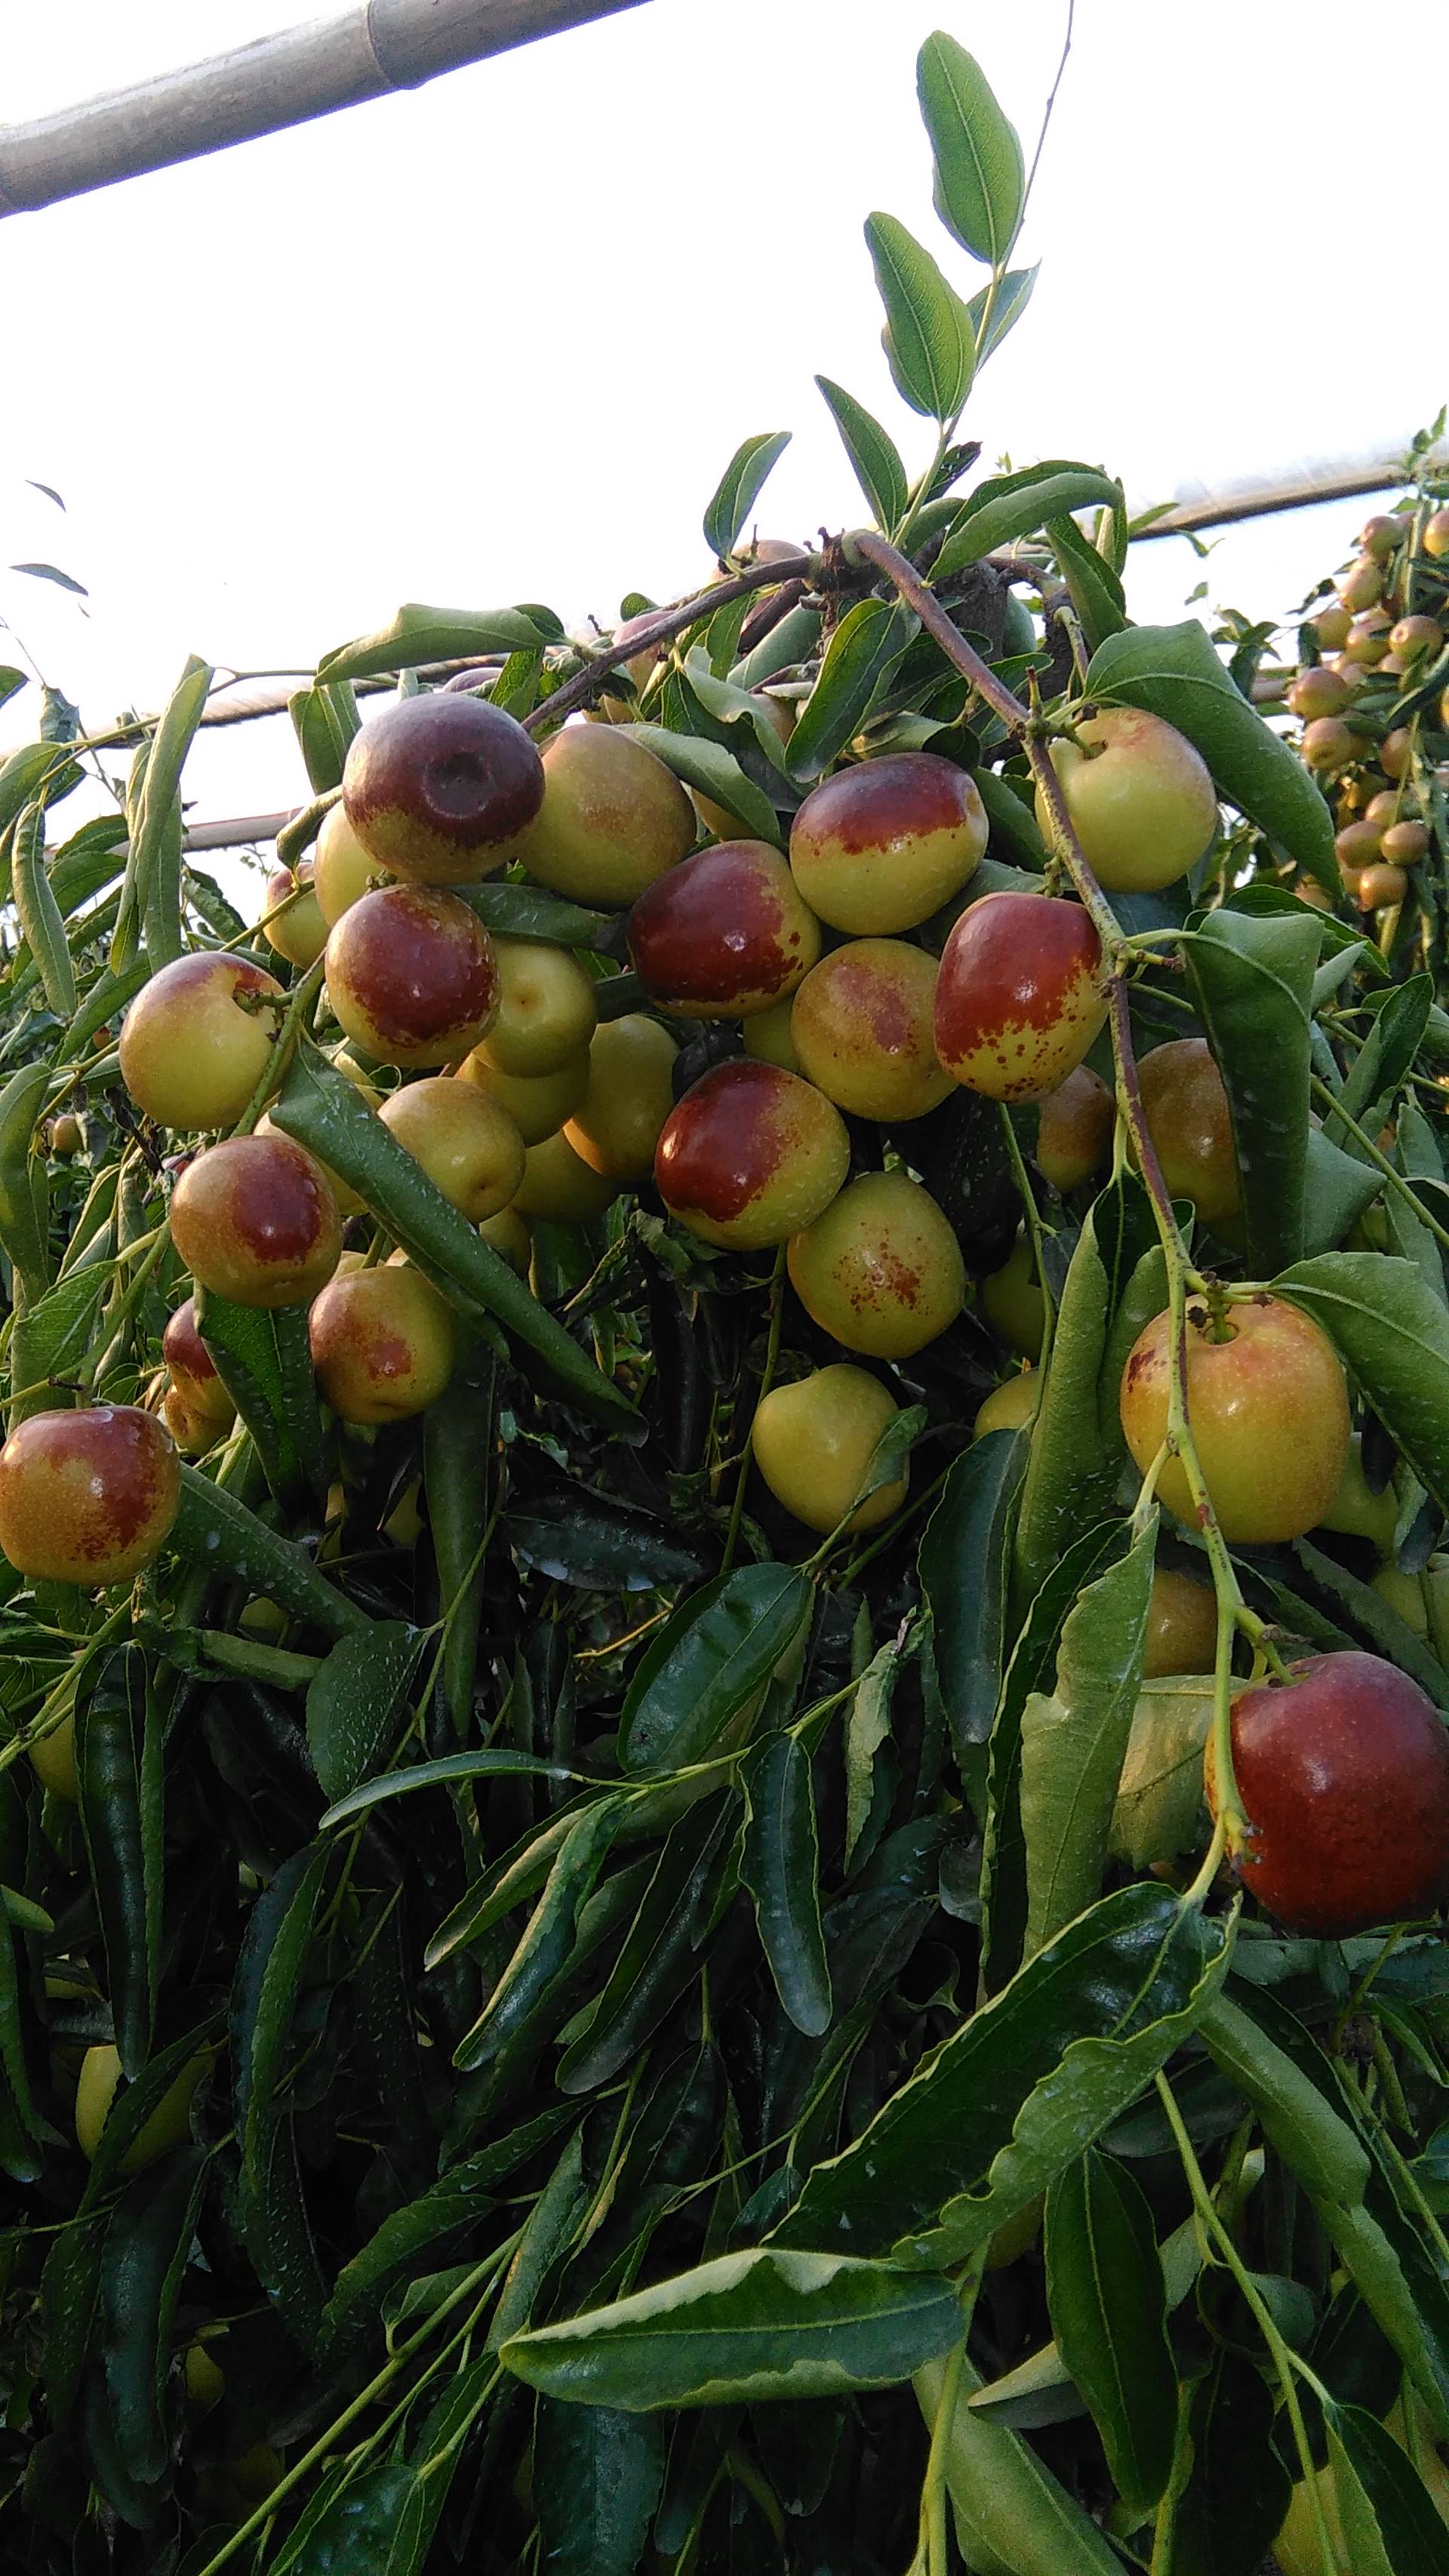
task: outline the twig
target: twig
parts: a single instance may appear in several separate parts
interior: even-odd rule
[[[661,611],[651,625],[639,628],[622,643],[616,638],[598,654],[591,654],[586,666],[558,688],[525,719],[525,729],[532,733],[544,724],[556,722],[592,697],[599,682],[612,670],[659,644],[666,643],[707,614],[759,589],[796,579],[809,580],[820,570],[819,559],[802,549],[798,555],[755,565],[683,603]]]

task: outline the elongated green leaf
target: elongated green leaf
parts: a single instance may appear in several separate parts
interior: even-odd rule
[[[811,2037],[823,2033],[831,2020],[831,1984],[821,1928],[818,1883],[819,1849],[810,1758],[802,1743],[788,1732],[769,1736],[743,1771],[746,1817],[740,1875],[753,1896],[761,1940],[782,2005],[796,2027]]]
[[[387,1749],[396,1710],[418,1658],[422,1643],[421,1634],[401,1621],[385,1621],[338,1641],[311,1683],[307,1697],[307,1742],[318,1779],[329,1800],[338,1801],[371,1776]]]
[[[132,2183],[115,2212],[106,2236],[100,2276],[100,2357],[115,2434],[136,2480],[151,2485],[162,2479],[169,2459],[169,2440],[161,2406],[170,2358],[170,2335],[185,2265],[190,2251],[206,2173],[203,2151],[187,2146]]]
[[[671,1830],[602,1993],[560,2062],[555,2081],[567,2094],[592,2089],[619,2071],[699,1975],[697,1948],[727,1863],[723,1837],[738,1813],[733,1794],[703,1799]]]
[[[858,730],[885,679],[913,641],[919,621],[900,605],[869,598],[857,602],[835,628],[810,697],[805,701],[786,753],[791,775],[802,782],[819,777]]]
[[[705,512],[703,525],[706,544],[719,559],[730,556],[768,476],[790,442],[791,432],[757,434],[745,440],[732,458]]]
[[[1449,1314],[1411,1263],[1373,1253],[1333,1252],[1297,1264],[1276,1280],[1274,1289],[1313,1315],[1336,1345],[1351,1374],[1427,1490],[1443,1509],[1449,1510]]]
[[[1331,893],[1341,892],[1330,812],[1310,775],[1283,741],[1270,730],[1229,678],[1202,624],[1192,619],[1167,628],[1136,627],[1108,639],[1094,655],[1087,676],[1087,694],[1098,700],[1141,707],[1175,725],[1199,750],[1221,790],[1235,806]]]
[[[1016,1539],[1015,1586],[1020,1601],[1032,1598],[1074,1534],[1097,1519],[1110,1502],[1118,1447],[1102,1426],[1098,1396],[1111,1324],[1138,1262],[1153,1241],[1154,1227],[1147,1195],[1133,1179],[1123,1179],[1102,1191],[1085,1218],[1062,1288],[1049,1365],[1031,1438]]]
[[[348,746],[361,725],[355,694],[345,681],[326,686],[297,691],[287,703],[314,796],[340,786]]]
[[[1262,919],[1219,909],[1184,942],[1190,988],[1227,1092],[1253,1269],[1259,1276],[1297,1258],[1302,1250],[1305,1217],[1310,1058],[1309,1009],[1317,946],[1316,917]]]
[[[590,949],[597,947],[608,917],[532,886],[507,880],[491,880],[480,884],[453,889],[493,934],[513,939],[532,940],[555,946]]]
[[[1066,584],[1089,652],[1093,652],[1111,636],[1127,626],[1124,591],[1120,579],[1073,519],[1060,517],[1049,522],[1046,532]]]
[[[652,752],[682,780],[724,807],[752,834],[776,847],[783,845],[780,821],[768,796],[745,772],[731,752],[715,741],[660,725],[642,724],[627,727],[630,737]]]
[[[954,1463],[920,1544],[919,1571],[923,1595],[931,1616],[931,1651],[957,1754],[987,1738],[1000,1691],[1005,1649],[1013,1516],[1028,1453],[1024,1438],[1000,1431],[980,1439]]]
[[[456,611],[409,602],[399,609],[387,629],[334,649],[319,661],[316,676],[317,687],[439,662],[538,648],[564,641],[564,627],[551,610],[533,604],[492,612]]]
[[[49,1074],[43,1061],[22,1066],[0,1090],[0,1244],[31,1295],[38,1297],[47,1283],[49,1260],[45,1217],[44,1170],[33,1153],[35,1125],[48,1087]]]
[[[999,281],[994,295],[989,285],[969,299],[967,306],[976,345],[976,361],[978,369],[1021,317],[1030,302],[1039,271],[1039,263],[1028,268],[1010,271]]]
[[[1342,2527],[1355,2576],[1449,2576],[1449,2531],[1409,2457],[1371,2413],[1355,2405],[1330,2404],[1325,2410],[1329,2453]]]
[[[1433,979],[1425,972],[1388,991],[1375,1011],[1369,1033],[1344,1082],[1338,1103],[1346,1114],[1376,1134],[1392,1096],[1412,1065],[1426,1031],[1433,1002]],[[1337,1139],[1350,1154],[1359,1151],[1346,1129],[1340,1129]],[[1325,1131],[1333,1138],[1335,1123],[1332,1111],[1325,1114]]]
[[[45,864],[45,809],[38,801],[26,807],[15,825],[12,848],[12,891],[22,931],[34,958],[49,1008],[60,1018],[69,1020],[76,1008],[77,995],[74,970],[66,938],[65,923]]]
[[[866,220],[865,235],[886,316],[883,344],[897,390],[911,408],[945,426],[956,418],[970,388],[975,361],[975,341],[967,308],[932,257],[894,217],[876,212]]]
[[[939,581],[1020,538],[1034,533],[1077,510],[1094,505],[1112,507],[1121,492],[1118,484],[1099,469],[1066,461],[1051,460],[1020,471],[986,479],[976,486],[933,568],[933,579]]]
[[[562,1780],[581,1777],[563,1766],[505,1748],[491,1748],[448,1756],[403,1768],[362,1784],[331,1806],[321,1820],[322,1828],[333,1828],[399,1795],[425,1788],[456,1785],[494,1775],[526,1775]]]
[[[1306,1258],[1337,1248],[1384,1186],[1376,1169],[1333,1144],[1321,1128],[1311,1125],[1307,1133],[1303,1250]]]
[[[134,955],[138,930],[147,917],[159,868],[164,864],[168,836],[176,841],[176,808],[182,772],[203,712],[214,675],[212,667],[191,656],[152,735],[136,755],[126,806],[130,840],[120,911],[109,960],[114,970],[124,967]],[[153,967],[162,961],[147,949]]]
[[[1186,2428],[1192,2468],[1175,2514],[1173,2576],[1259,2576],[1264,2557],[1279,2532],[1290,2497],[1290,2482],[1275,2443],[1275,2394],[1258,2368],[1233,2352],[1218,2349],[1192,2391]]]
[[[844,1861],[848,1873],[870,1825],[876,1792],[876,1758],[890,1740],[892,1701],[902,1662],[901,1651],[893,1640],[878,1650],[857,1680],[845,1726],[845,1757],[847,1797]]]
[[[853,469],[879,529],[888,534],[905,512],[909,493],[905,469],[895,445],[874,417],[847,391],[828,377],[816,374],[815,381],[835,421]]]
[[[763,1688],[793,1645],[812,1608],[811,1586],[796,1569],[762,1563],[719,1578],[688,1597],[661,1630],[638,1666],[625,1698],[619,1734],[620,1761],[628,1773],[683,1766],[716,1751],[726,1730]]]
[[[199,1286],[195,1293],[196,1323],[220,1376],[256,1446],[274,1496],[285,1507],[304,1491],[315,1506],[321,1504],[327,1485],[323,1430],[311,1358],[305,1308],[262,1309],[242,1307]]]
[[[321,2508],[290,2539],[274,2563],[275,2576],[413,2576],[422,2559],[421,2538],[429,2522],[429,2496],[418,2471],[405,2462],[391,2462],[348,2475],[345,2485],[327,2494]]]
[[[1302,2064],[1276,2043],[1259,2019],[1224,1994],[1211,2003],[1199,2022],[1200,2034],[1214,2062],[1252,2104],[1266,2138],[1310,2194],[1350,2207],[1362,2201],[1369,2176],[1368,2154],[1335,2101],[1336,2079],[1306,2033],[1300,2033]]]
[[[538,2402],[534,2454],[535,2494],[544,2553],[541,2563],[558,2576],[632,2576],[640,2565],[663,2480],[666,2452],[665,2429],[649,2417],[600,2406],[560,2403],[545,2395]]]
[[[814,2395],[895,2385],[958,2341],[962,2324],[956,2298],[946,2283],[848,2257],[783,2251],[773,2246],[725,2256],[582,2317],[505,2342],[500,2358],[520,2377],[554,2395],[634,2410]]]
[[[1020,139],[1002,111],[978,63],[953,37],[937,32],[926,39],[917,59],[917,86],[920,109],[931,142],[935,171],[934,203],[943,224],[961,246],[995,268],[1003,267],[1019,229],[1025,193],[1025,172]]]
[[[107,1956],[116,2042],[124,2073],[135,2079],[149,2055],[159,1978],[164,1859],[161,1809],[159,1720],[149,1701],[144,1660],[138,1649],[126,1647],[103,1666],[94,1687],[79,1700],[75,1724],[75,1755],[83,1833]]]
[[[1176,2376],[1167,2337],[1165,2287],[1148,2202],[1126,2168],[1110,2157],[1092,2150],[1055,2180],[1047,2195],[1045,2238],[1048,2306],[1060,2356],[1086,2399],[1103,2440],[1113,2478],[1123,2502],[1145,2514],[1166,2489],[1172,2464],[1176,2421]]]
[[[303,1550],[269,1527],[241,1503],[183,1462],[181,1469],[181,1500],[170,1543],[179,1553],[212,1575],[226,1575],[245,1584],[252,1593],[273,1599],[292,1616],[317,1626],[334,1638],[372,1626],[368,1614],[346,1598],[319,1573]]]
[[[969,2357],[961,2364],[956,2407],[943,2439],[945,2476],[964,2560],[969,2567],[992,2571],[994,2576],[1120,2576],[1121,2561],[1085,2511],[1044,2466],[1029,2442],[973,2410],[969,2400],[982,2381]],[[928,2426],[935,2428],[944,2396],[945,2363],[932,2361],[915,2374],[916,2393]]]
[[[1225,1975],[1231,1934],[1157,1887],[1141,1885],[1108,1896],[1069,1926],[923,2064],[844,2153],[815,2167],[776,2241],[893,2256],[910,2266],[960,2263],[1092,2144],[1188,2035]]]
[[[1155,1512],[1124,1558],[1083,1591],[1063,1625],[1054,1693],[1029,1697],[1022,1714],[1022,1818],[1027,1860],[1028,1914],[1026,1946],[1029,1956],[1097,1897],[1106,1865],[1114,1806],[1140,1684],[1154,1566]]]
[[[455,2062],[466,2070],[488,2063],[520,2030],[540,1996],[568,1959],[578,1915],[596,1884],[625,1811],[623,1797],[608,1795],[595,1801],[576,1819],[555,1860],[541,1896],[509,1961],[493,1987],[482,2012],[455,2052]]]

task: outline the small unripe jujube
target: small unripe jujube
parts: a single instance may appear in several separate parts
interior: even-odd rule
[[[1143,1667],[1144,1681],[1176,1673],[1211,1672],[1215,1662],[1217,1631],[1216,1599],[1211,1587],[1172,1567],[1156,1567],[1149,1599]]]
[[[558,1132],[527,1150],[523,1177],[511,1202],[519,1214],[530,1220],[561,1224],[591,1223],[600,1218],[619,1192],[619,1182],[598,1172],[578,1154],[565,1133]]]
[[[899,1410],[886,1388],[864,1371],[842,1362],[817,1371],[804,1380],[771,1389],[760,1402],[754,1418],[752,1443],[755,1465],[777,1501],[806,1527],[823,1534],[833,1531],[849,1515],[845,1525],[852,1532],[874,1527],[897,1511],[907,1495],[907,1476],[876,1489],[850,1513],[880,1438]]]
[[[643,1014],[628,1014],[600,1026],[589,1051],[587,1087],[577,1112],[565,1123],[564,1134],[573,1151],[592,1169],[613,1180],[635,1184],[650,1178],[660,1133],[674,1106],[672,1075],[679,1048],[661,1023]]]
[[[1384,575],[1380,565],[1369,555],[1357,560],[1337,581],[1336,588],[1340,604],[1355,615],[1375,607],[1383,597]]]
[[[203,2049],[186,2062],[122,2158],[121,2171],[135,2173],[189,2138],[191,2101],[211,2062],[211,2050]],[[93,2160],[122,2076],[119,2053],[111,2043],[101,2043],[87,2050],[80,2066],[74,2112],[77,2142],[88,2161]]]
[[[1040,1357],[1045,1325],[1045,1297],[1035,1266],[1031,1242],[1024,1230],[1019,1233],[1004,1263],[981,1280],[977,1292],[979,1309],[992,1330],[1014,1351],[1033,1363]]]
[[[242,1116],[271,1059],[278,1018],[271,1005],[282,1003],[282,988],[268,972],[242,957],[211,951],[178,958],[144,984],[125,1016],[119,1049],[121,1075],[138,1108],[164,1126],[195,1130],[229,1126]]]
[[[571,950],[537,941],[496,937],[493,944],[499,981],[499,1011],[480,1047],[483,1060],[501,1073],[533,1077],[553,1072],[587,1048],[597,1024],[596,986]]]
[[[961,1312],[965,1293],[964,1269],[957,1239],[940,1206],[920,1184],[901,1172],[865,1173],[842,1189],[816,1221],[790,1240],[786,1262],[793,1287],[814,1323],[849,1349],[882,1359],[905,1359],[939,1336]]]
[[[1399,867],[1414,867],[1426,854],[1431,844],[1427,827],[1420,819],[1406,818],[1387,826],[1382,835],[1381,850],[1384,861]]]
[[[1028,1366],[1005,1380],[984,1399],[974,1418],[973,1439],[982,1438],[997,1430],[1016,1430],[1026,1428],[1034,1418],[1041,1390],[1040,1373]]]
[[[303,858],[296,867],[276,870],[267,880],[265,912],[277,917],[266,921],[265,935],[269,945],[287,961],[302,970],[308,970],[325,948],[328,929],[312,883],[314,864],[311,858]]]
[[[328,930],[336,926],[343,914],[385,875],[360,842],[341,801],[329,808],[320,828],[313,856],[313,891]]]
[[[1194,745],[1164,719],[1135,708],[1113,706],[1085,719],[1050,749],[1068,813],[1088,863],[1107,891],[1157,891],[1184,875],[1207,851],[1218,825],[1217,800],[1211,774]],[[1040,788],[1035,807],[1039,825],[1049,836],[1052,818]]]
[[[1235,1231],[1241,1223],[1241,1191],[1228,1098],[1211,1050],[1202,1038],[1169,1041],[1143,1055],[1140,1061],[1141,1094],[1146,1121],[1171,1195],[1192,1198],[1201,1221],[1215,1229]]]
[[[1330,774],[1348,765],[1355,755],[1355,737],[1340,717],[1322,717],[1314,720],[1305,727],[1300,746],[1304,761],[1310,769]]]
[[[1343,676],[1326,665],[1318,664],[1300,671],[1288,688],[1286,702],[1291,713],[1304,720],[1340,715],[1349,701],[1350,689]]]

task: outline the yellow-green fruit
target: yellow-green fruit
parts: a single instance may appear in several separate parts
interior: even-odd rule
[[[304,856],[295,869],[283,868],[269,876],[266,893],[266,911],[265,936],[273,950],[303,972],[310,967],[325,949],[328,927],[315,894],[312,859]]]
[[[957,1239],[941,1208],[922,1186],[901,1172],[865,1174],[846,1186],[812,1225],[791,1239],[786,1260],[792,1285],[812,1320],[848,1349],[883,1359],[904,1359],[938,1337],[955,1319],[964,1304],[965,1276]]]
[[[1376,1494],[1369,1488],[1363,1468],[1361,1435],[1352,1434],[1339,1492],[1317,1525],[1333,1532],[1370,1540],[1383,1555],[1393,1547],[1397,1516],[1397,1497],[1391,1482]]]
[[[532,1245],[528,1223],[515,1207],[509,1206],[481,1223],[477,1229],[481,1239],[500,1255],[519,1276],[526,1278],[530,1267]]]
[[[493,1026],[476,1051],[481,1060],[503,1074],[532,1077],[549,1074],[568,1064],[588,1047],[597,1023],[595,983],[570,950],[540,942],[494,937],[494,949],[500,980],[500,1004]]]
[[[190,2137],[190,2102],[209,2066],[211,2053],[203,2049],[185,2064],[123,2157],[121,2169],[131,2173],[144,2167]],[[110,2044],[100,2044],[85,2051],[78,2080],[74,2113],[77,2142],[88,2161],[93,2159],[121,2079],[119,2052]]]
[[[320,1392],[342,1421],[359,1426],[389,1423],[413,1417],[441,1398],[450,1380],[456,1358],[456,1327],[451,1307],[417,1268],[389,1263],[334,1279],[315,1300],[309,1315],[310,1350]]]
[[[313,892],[324,921],[331,930],[351,906],[374,885],[386,881],[386,874],[362,847],[340,801],[328,811],[318,834],[313,865]]]
[[[1212,1671],[1216,1655],[1217,1619],[1215,1595],[1212,1588],[1169,1566],[1155,1569],[1149,1602],[1142,1678],[1153,1679],[1170,1674]]]
[[[844,1111],[883,1121],[909,1120],[924,1115],[947,1097],[954,1085],[935,1054],[933,1020],[938,964],[926,951],[897,939],[863,938],[836,948],[809,971],[794,998],[790,1030],[803,1073]]]
[[[1170,1194],[1192,1199],[1201,1221],[1231,1241],[1242,1226],[1241,1190],[1228,1097],[1215,1060],[1205,1040],[1192,1038],[1169,1041],[1140,1058],[1141,1098],[1147,1124]]]
[[[1386,1564],[1373,1575],[1371,1587],[1418,1637],[1428,1639],[1429,1621],[1424,1585],[1420,1577],[1403,1572],[1394,1564]]]
[[[575,1153],[593,1170],[616,1182],[637,1183],[649,1178],[660,1133],[674,1106],[672,1076],[678,1050],[664,1026],[645,1014],[629,1014],[599,1027],[590,1048],[588,1083],[581,1106],[562,1132]]]
[[[50,1145],[52,1154],[60,1159],[70,1159],[80,1152],[85,1140],[78,1117],[68,1112],[56,1117],[51,1128]]]
[[[979,1282],[978,1305],[992,1330],[1018,1354],[1034,1362],[1039,1359],[1045,1322],[1045,1299],[1035,1271],[1030,1242],[1023,1231],[1002,1266]]]
[[[1054,743],[1050,750],[1070,818],[1086,858],[1101,884],[1109,891],[1156,890],[1176,881],[1206,853],[1217,828],[1217,801],[1211,774],[1195,747],[1164,719],[1135,708],[1107,708],[1075,727],[1075,738]],[[1050,836],[1051,816],[1039,789],[1035,809],[1043,832]]]
[[[751,1017],[743,1023],[743,1042],[745,1053],[756,1061],[766,1062],[799,1075],[804,1070],[794,1045],[792,1030],[793,996],[788,996],[769,1010]]]
[[[531,1076],[500,1073],[476,1049],[458,1066],[456,1078],[476,1086],[504,1108],[514,1120],[526,1148],[536,1146],[554,1135],[580,1108],[588,1085],[589,1060],[586,1050],[549,1073]]]
[[[199,1130],[231,1125],[240,1118],[271,1062],[282,989],[273,977],[247,958],[216,952],[197,952],[172,961],[142,985],[124,1020],[119,1045],[121,1075],[138,1108],[163,1126]]]
[[[907,1476],[872,1492],[853,1513],[849,1508],[863,1485],[876,1446],[899,1409],[885,1388],[866,1372],[843,1362],[817,1371],[802,1381],[772,1389],[759,1404],[753,1427],[753,1459],[775,1499],[809,1529],[828,1534],[845,1521],[849,1530],[864,1530],[889,1518],[906,1498]]]
[[[695,839],[696,817],[687,793],[669,770],[622,727],[567,725],[542,748],[545,788],[542,808],[516,844],[516,854],[535,881],[577,902],[611,908],[633,902],[646,886],[687,853]]]
[[[1006,1380],[986,1397],[976,1414],[973,1427],[973,1438],[981,1438],[994,1431],[1019,1429],[1027,1426],[1034,1418],[1040,1394],[1041,1379],[1037,1370],[1027,1367]]]
[[[59,1726],[46,1735],[35,1740],[28,1749],[32,1767],[45,1792],[73,1805],[78,1800],[78,1779],[76,1770],[73,1715],[66,1715]]]
[[[1115,1122],[1115,1102],[1111,1088],[1088,1066],[1079,1063],[1057,1088],[1041,1098],[1035,1161],[1044,1178],[1063,1193],[1078,1189],[1095,1176],[1105,1165],[1111,1153]]]
[[[1195,1300],[1189,1303],[1186,1334],[1186,1398],[1202,1475],[1224,1537],[1233,1545],[1291,1541],[1319,1522],[1341,1488],[1348,1450],[1349,1414],[1342,1362],[1322,1328],[1299,1307],[1263,1292],[1230,1308],[1220,1340],[1209,1310]],[[1141,1474],[1152,1468],[1168,1436],[1172,1327],[1166,1310],[1145,1327],[1127,1357],[1121,1382],[1120,1411],[1126,1443]],[[1169,1455],[1158,1476],[1157,1493],[1164,1506],[1191,1527],[1198,1518],[1182,1458]]]
[[[199,2412],[208,2412],[221,2400],[226,2386],[225,2374],[202,2342],[196,2341],[187,2347],[184,2358],[183,2373],[186,2396],[190,2405]]]
[[[380,1113],[383,1123],[420,1165],[445,1198],[475,1224],[495,1214],[511,1202],[524,1176],[525,1146],[516,1121],[501,1103],[473,1084],[439,1076],[408,1083],[384,1101]]]
[[[618,1193],[620,1183],[593,1170],[577,1153],[565,1135],[553,1134],[526,1152],[524,1176],[511,1203],[523,1218],[563,1224],[592,1222],[602,1215]]]

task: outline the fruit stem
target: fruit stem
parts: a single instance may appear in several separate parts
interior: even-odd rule
[[[525,729],[534,734],[542,725],[555,723],[591,698],[600,680],[623,663],[669,641],[703,617],[756,590],[794,578],[810,578],[819,570],[818,559],[802,549],[797,555],[755,565],[680,604],[661,610],[654,623],[620,643],[617,638],[601,651],[590,655],[585,667],[560,686],[524,719]]]

